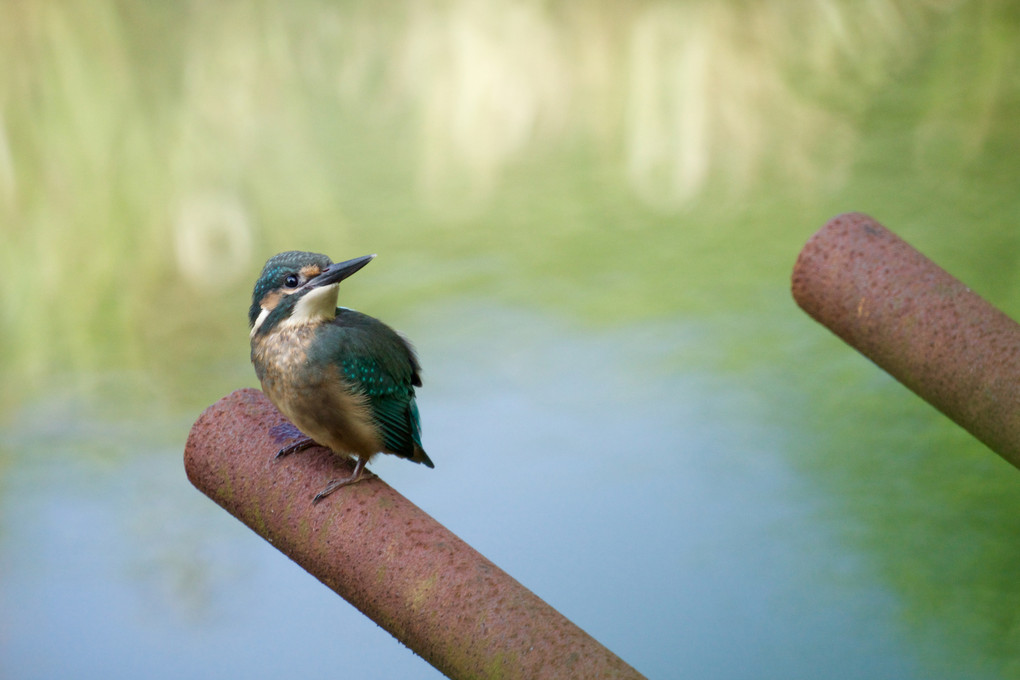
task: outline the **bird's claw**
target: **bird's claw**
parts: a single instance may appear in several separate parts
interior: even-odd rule
[[[302,437],[291,444],[282,448],[275,454],[274,459],[282,458],[286,456],[306,449],[316,445],[315,441],[308,437]]]
[[[350,476],[330,481],[323,490],[318,493],[312,500],[313,504],[316,504],[340,488],[357,483],[368,477],[378,477],[374,473],[365,469],[365,460],[359,459],[352,474]]]

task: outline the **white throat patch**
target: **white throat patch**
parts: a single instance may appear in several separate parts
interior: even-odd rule
[[[325,286],[315,288],[303,296],[296,304],[289,318],[283,321],[281,325],[288,326],[297,326],[335,319],[339,282]]]

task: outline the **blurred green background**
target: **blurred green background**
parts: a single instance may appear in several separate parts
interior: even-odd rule
[[[341,288],[341,303],[383,318],[415,340],[426,372],[420,400],[433,471],[381,460],[383,477],[650,677],[1012,678],[1020,676],[1020,542],[1020,475],[801,313],[789,296],[789,273],[800,247],[828,218],[849,210],[867,211],[1015,318],[1020,316],[1017,260],[1020,255],[1020,7],[1004,0],[819,0],[810,3],[698,2],[152,2],[0,3],[0,485],[0,673],[9,678],[266,675],[346,668],[351,677],[437,677],[434,671],[188,486],[180,460],[189,426],[205,406],[237,387],[257,385],[248,360],[246,313],[252,285],[265,258],[284,249],[313,249],[340,259],[376,252],[380,258]]]

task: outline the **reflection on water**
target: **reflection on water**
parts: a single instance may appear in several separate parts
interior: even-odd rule
[[[255,668],[318,672],[317,655],[288,656],[314,633],[332,650],[338,637],[371,638],[365,659],[386,659],[386,676],[419,677],[422,665],[187,487],[178,459],[188,427],[203,406],[234,388],[251,384],[245,317],[252,280],[267,255],[299,246],[343,257],[378,251],[378,263],[344,284],[341,302],[383,317],[416,339],[426,363],[425,436],[440,455],[434,474],[382,461],[382,475],[650,676],[762,677],[844,673],[843,677],[1013,677],[1019,662],[1014,583],[1017,474],[803,317],[788,297],[788,275],[797,251],[812,230],[840,210],[867,210],[1013,315],[1020,315],[1016,106],[1017,12],[1004,1],[827,0],[796,6],[744,2],[423,2],[401,7],[304,1],[277,6],[242,3],[4,3],[0,11],[0,381],[0,674],[16,677],[152,674],[145,659],[162,659],[168,675],[221,675],[247,657]]]

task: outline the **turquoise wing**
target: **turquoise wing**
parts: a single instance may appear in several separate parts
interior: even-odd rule
[[[331,339],[319,346],[321,352],[329,352],[328,359],[334,362],[354,390],[367,396],[373,420],[378,428],[386,451],[434,467],[421,445],[421,422],[415,399],[415,386],[421,386],[420,367],[413,349],[405,339],[383,322],[350,309],[338,308],[336,317],[327,331]]]
[[[406,376],[393,374],[377,358],[370,356],[351,356],[340,360],[341,368],[346,379],[359,391],[368,397],[373,419],[379,428],[387,451],[403,457],[414,458],[416,448],[421,449],[421,427],[410,369]]]

